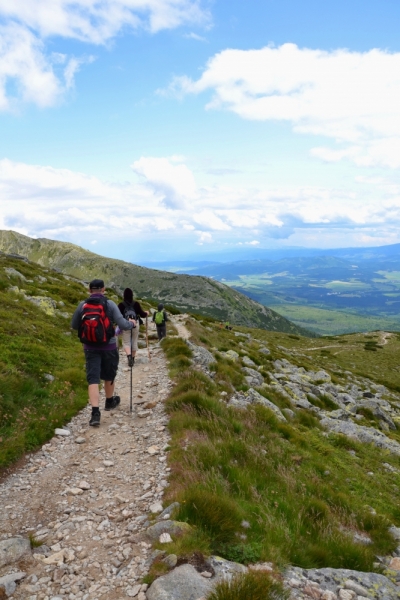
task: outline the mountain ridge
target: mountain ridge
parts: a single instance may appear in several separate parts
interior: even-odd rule
[[[33,239],[16,232],[1,230],[0,235],[0,250],[6,253],[17,253],[44,267],[49,267],[82,280],[89,281],[96,277],[104,278],[107,286],[112,287],[120,294],[125,287],[132,287],[136,296],[144,299],[161,301],[165,304],[172,304],[180,310],[197,313],[240,325],[303,335],[313,337],[312,333],[294,324],[270,309],[217,281],[201,276],[177,274],[151,269],[116,259],[106,258],[67,242],[61,242],[44,238]]]

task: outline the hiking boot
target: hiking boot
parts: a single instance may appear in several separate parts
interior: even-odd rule
[[[90,426],[98,427],[100,424],[100,411],[99,411],[95,413],[92,413],[89,423]]]
[[[134,365],[134,362],[135,358],[131,355],[130,355],[126,358],[128,358],[128,365],[131,369]]]
[[[118,396],[114,396],[110,399],[106,399],[105,406],[105,411],[109,411],[116,408],[120,403],[120,397]]]

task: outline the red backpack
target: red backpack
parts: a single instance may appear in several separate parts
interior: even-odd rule
[[[78,331],[78,336],[81,342],[85,344],[94,346],[107,344],[115,334],[115,329],[107,314],[107,299],[103,297],[98,297],[94,296],[87,299],[82,307],[82,311],[81,320]]]

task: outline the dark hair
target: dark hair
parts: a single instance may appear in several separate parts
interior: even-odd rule
[[[164,307],[165,306],[161,303],[159,304],[158,305],[158,311],[162,311]]]
[[[132,289],[128,288],[127,287],[124,291],[123,296],[125,301],[130,302],[134,301],[133,300],[133,293]]]

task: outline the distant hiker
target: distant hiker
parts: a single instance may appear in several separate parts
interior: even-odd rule
[[[125,300],[117,305],[122,315],[127,319],[131,318],[139,321],[136,328],[132,332],[132,337],[130,331],[124,331],[122,337],[124,350],[127,356],[129,368],[134,365],[135,358],[138,347],[138,342],[140,317],[146,318],[150,312],[142,310],[140,303],[137,301],[133,302],[133,291],[129,288],[125,288],[123,296]],[[132,349],[131,346],[131,341],[132,343]]]
[[[168,320],[167,314],[162,303],[158,304],[157,311],[154,312],[152,320],[156,325],[159,342],[161,339],[166,337],[166,323]]]
[[[100,426],[99,393],[100,380],[104,380],[105,393],[106,397],[105,406],[106,412],[115,408],[120,404],[120,396],[114,396],[114,383],[118,368],[119,356],[115,334],[114,322],[123,330],[129,330],[136,327],[136,322],[132,319],[126,320],[121,314],[114,302],[105,298],[105,289],[104,280],[95,279],[89,283],[90,296],[87,300],[80,302],[72,318],[72,328],[78,331],[78,337],[83,344],[86,361],[86,372],[90,403],[92,407],[92,414],[89,425],[94,426]]]
[[[226,322],[225,323],[225,329],[230,330],[232,330],[232,325],[231,327],[229,321],[228,321]]]

